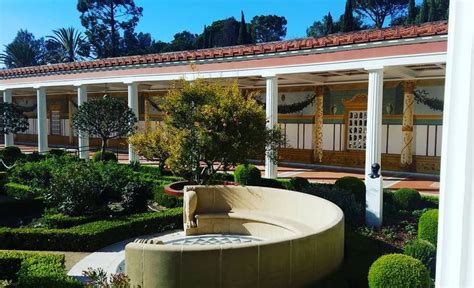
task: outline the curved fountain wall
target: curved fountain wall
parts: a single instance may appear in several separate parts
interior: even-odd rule
[[[314,283],[338,268],[344,257],[344,219],[342,211],[334,204],[321,198],[297,192],[272,188],[231,186],[187,186],[184,193],[193,191],[197,197],[197,205],[191,216],[196,222],[196,227],[185,227],[185,235],[218,234],[252,235],[263,240],[246,244],[208,245],[172,245],[137,243],[131,243],[126,246],[126,272],[134,287],[298,287]],[[184,216],[186,225],[186,211]]]

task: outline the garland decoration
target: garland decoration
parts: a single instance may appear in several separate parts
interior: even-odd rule
[[[431,109],[437,111],[443,111],[444,101],[433,97],[429,97],[429,93],[425,90],[415,90],[414,93],[414,99],[416,103],[422,104],[427,106]]]
[[[148,99],[148,100],[151,106],[157,110],[157,111],[161,111],[161,110],[158,104],[154,102],[151,98],[150,96]]]
[[[314,103],[316,96],[315,94],[311,96],[307,96],[305,100],[298,102],[290,104],[284,104],[278,105],[278,113],[281,114],[289,114],[299,112],[301,111],[308,106]],[[266,104],[259,100],[257,100],[258,103],[263,106]]]

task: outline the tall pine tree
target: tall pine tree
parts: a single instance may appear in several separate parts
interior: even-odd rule
[[[203,49],[208,47],[208,42],[206,41],[208,41],[207,37],[208,39],[208,34],[207,36],[208,32],[206,24],[204,27],[203,34],[203,40],[202,47]]]
[[[436,4],[435,0],[431,0],[430,3],[429,7],[428,20],[429,22],[436,21],[438,20],[437,13],[437,2]]]
[[[408,25],[415,24],[416,22],[416,7],[415,0],[409,0],[408,7],[408,11],[406,24]]]
[[[241,20],[239,29],[239,33],[237,43],[238,45],[249,44],[249,34],[247,29],[247,25],[245,21],[244,11],[241,11]]]
[[[327,35],[331,34],[335,32],[334,29],[334,22],[331,13],[329,12],[327,16],[325,31],[326,29],[326,35]]]
[[[349,32],[354,30],[354,24],[353,9],[353,5],[352,1],[354,0],[347,0],[346,3],[342,26],[341,32]]]
[[[428,0],[423,0],[423,1],[418,17],[418,22],[421,23],[428,22],[429,12],[429,7]]]

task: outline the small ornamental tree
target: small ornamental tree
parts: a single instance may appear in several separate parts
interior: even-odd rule
[[[81,105],[73,116],[72,121],[73,128],[80,133],[96,136],[101,139],[101,151],[103,156],[107,146],[108,140],[127,136],[135,131],[138,120],[134,113],[124,102],[119,99],[108,96],[104,96],[103,98],[93,99]]]
[[[23,132],[28,129],[29,125],[27,118],[19,108],[15,104],[9,103],[0,103],[0,133],[5,134]]]
[[[285,144],[285,139],[280,129],[267,129],[266,124],[266,118],[264,110],[256,101],[254,96],[250,95],[244,96],[239,89],[236,81],[229,86],[217,81],[207,81],[200,79],[192,82],[180,81],[168,94],[161,108],[166,112],[164,128],[169,136],[169,152],[170,156],[167,161],[174,172],[185,175],[192,175],[192,181],[200,184],[209,183],[215,173],[222,168],[226,170],[228,166],[244,162],[248,159],[260,158],[265,152],[269,154],[272,160],[276,161],[276,149],[281,145]]]
[[[169,157],[168,147],[169,143],[169,138],[166,132],[160,124],[158,127],[154,128],[147,126],[144,128],[139,130],[134,134],[128,138],[128,143],[131,144],[135,152],[139,155],[143,157],[148,160],[154,161],[158,161],[162,170],[165,164],[166,159]]]

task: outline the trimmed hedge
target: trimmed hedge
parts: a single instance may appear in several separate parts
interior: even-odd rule
[[[393,198],[394,202],[398,209],[403,210],[412,211],[416,209],[419,205],[421,201],[421,196],[419,192],[417,190],[409,188],[402,188],[400,189],[395,191],[393,195]]]
[[[13,199],[5,201],[0,202],[0,217],[20,216],[37,214],[41,215],[43,212],[45,207],[42,198],[36,198],[35,199],[19,200]]]
[[[363,181],[355,177],[349,176],[339,178],[335,183],[335,186],[350,192],[353,193],[357,202],[364,207],[366,207],[366,187]]]
[[[4,279],[11,280],[18,283],[15,287],[32,288],[42,287],[43,288],[57,288],[55,287],[67,288],[84,287],[81,283],[71,277],[67,276],[66,274],[64,262],[64,255],[61,255],[33,252],[0,251],[0,279]]]
[[[426,240],[430,242],[434,245],[437,246],[438,223],[438,209],[431,209],[422,214],[419,220],[418,227],[418,239]]]
[[[97,221],[77,226],[67,229],[23,228],[0,228],[0,249],[11,249],[57,251],[95,251],[101,248],[119,241],[145,234],[155,233],[174,228],[182,227],[182,208],[174,208],[162,212],[137,214],[108,220]]]
[[[92,159],[94,162],[105,161],[109,161],[118,162],[117,156],[112,152],[110,151],[105,151],[102,158],[102,152],[100,151],[96,152],[95,152]]]
[[[97,219],[96,217],[82,216],[69,216],[61,214],[47,214],[42,217],[42,223],[46,225],[48,228],[57,229],[63,229],[72,227],[95,221]]]
[[[404,254],[412,257],[421,261],[430,271],[433,277],[435,273],[436,252],[436,248],[433,244],[428,241],[420,239],[417,239],[410,242],[405,246],[403,250]]]
[[[6,183],[4,187],[6,194],[7,195],[19,200],[32,199],[35,195],[35,191],[29,186],[17,183],[11,182],[7,183]]]
[[[18,147],[14,146],[8,146],[1,150],[0,151],[0,156],[7,165],[12,165],[18,160],[23,159],[24,155]],[[3,170],[5,168],[2,164],[0,168]]]
[[[242,185],[255,185],[260,181],[261,177],[261,173],[259,169],[253,165],[251,164],[241,164],[236,167],[236,168],[234,172],[234,181]]]
[[[7,182],[8,184],[8,172],[2,171],[0,171],[0,194],[3,194],[5,190],[4,191],[4,186]]]
[[[379,258],[371,265],[368,276],[369,286],[371,288],[423,288],[431,287],[431,281],[428,270],[421,261],[409,256],[401,254],[387,254],[389,255],[384,255]]]
[[[294,177],[289,180],[289,181],[293,188],[297,191],[303,191],[310,183],[306,178],[300,177]]]

